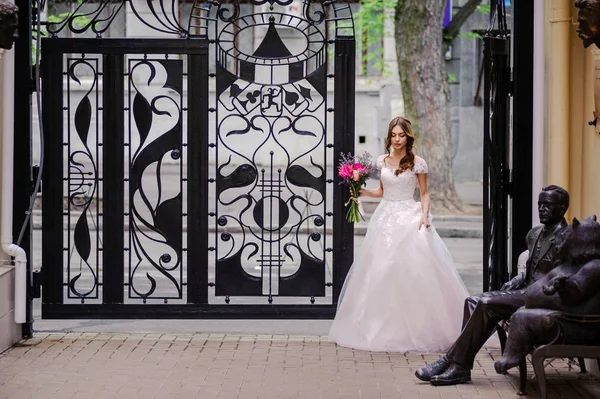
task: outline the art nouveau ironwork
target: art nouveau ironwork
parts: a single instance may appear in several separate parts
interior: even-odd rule
[[[43,256],[45,285],[43,303],[44,317],[301,317],[331,317],[352,257],[352,226],[343,221],[343,191],[333,170],[336,153],[353,151],[354,43],[352,17],[348,4],[304,1],[290,14],[291,0],[253,2],[250,8],[235,2],[192,3],[187,16],[179,13],[175,2],[104,1],[78,4],[61,22],[47,24],[50,37],[43,40],[44,124],[47,140],[44,185]],[[164,38],[103,38],[120,12],[129,12],[143,26]],[[333,101],[327,95],[333,83]],[[96,38],[78,37],[92,33]]]

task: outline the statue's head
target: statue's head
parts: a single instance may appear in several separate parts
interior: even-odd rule
[[[564,188],[555,185],[551,185],[543,188],[539,195],[538,202],[539,219],[542,224],[550,226],[560,222],[563,218],[569,206],[569,194]]]
[[[578,8],[578,15],[577,20],[579,24],[577,31],[578,35],[583,41],[584,47],[587,47],[594,43],[600,48],[600,0],[575,0],[575,7]]]
[[[11,49],[14,42],[19,38],[18,31],[18,9],[16,5],[7,2],[3,0],[0,0],[0,48],[5,49]]]
[[[585,219],[580,220],[573,218],[573,223],[561,231],[559,242],[556,247],[557,253],[557,258],[562,262],[574,264],[583,264],[594,259],[600,259],[600,226],[595,215]]]

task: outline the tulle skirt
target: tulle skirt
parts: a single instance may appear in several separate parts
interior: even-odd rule
[[[331,327],[329,339],[344,347],[374,351],[433,353],[445,352],[460,334],[464,300],[469,294],[456,270],[450,253],[433,226],[418,229],[421,217],[421,204],[413,200],[399,201],[382,200],[372,216],[358,257],[350,270],[343,287],[335,318]]]

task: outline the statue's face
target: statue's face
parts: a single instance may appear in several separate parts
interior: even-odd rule
[[[553,191],[542,191],[539,196],[538,203],[539,219],[542,224],[547,225],[552,225],[561,221],[567,208],[560,201],[560,195]]]
[[[576,0],[575,5],[578,9],[578,16],[577,20],[579,24],[577,31],[579,37],[583,40],[584,46],[586,48],[595,42],[600,48],[600,0]]]
[[[14,13],[14,14],[4,17],[7,18],[0,21],[0,48],[7,49],[11,49],[14,42],[19,38],[18,29],[18,14]]]

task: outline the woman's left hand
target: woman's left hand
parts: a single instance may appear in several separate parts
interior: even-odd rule
[[[419,231],[423,225],[424,226],[427,228],[431,227],[430,226],[430,224],[428,216],[429,215],[423,214],[421,218],[421,221],[419,227]]]

